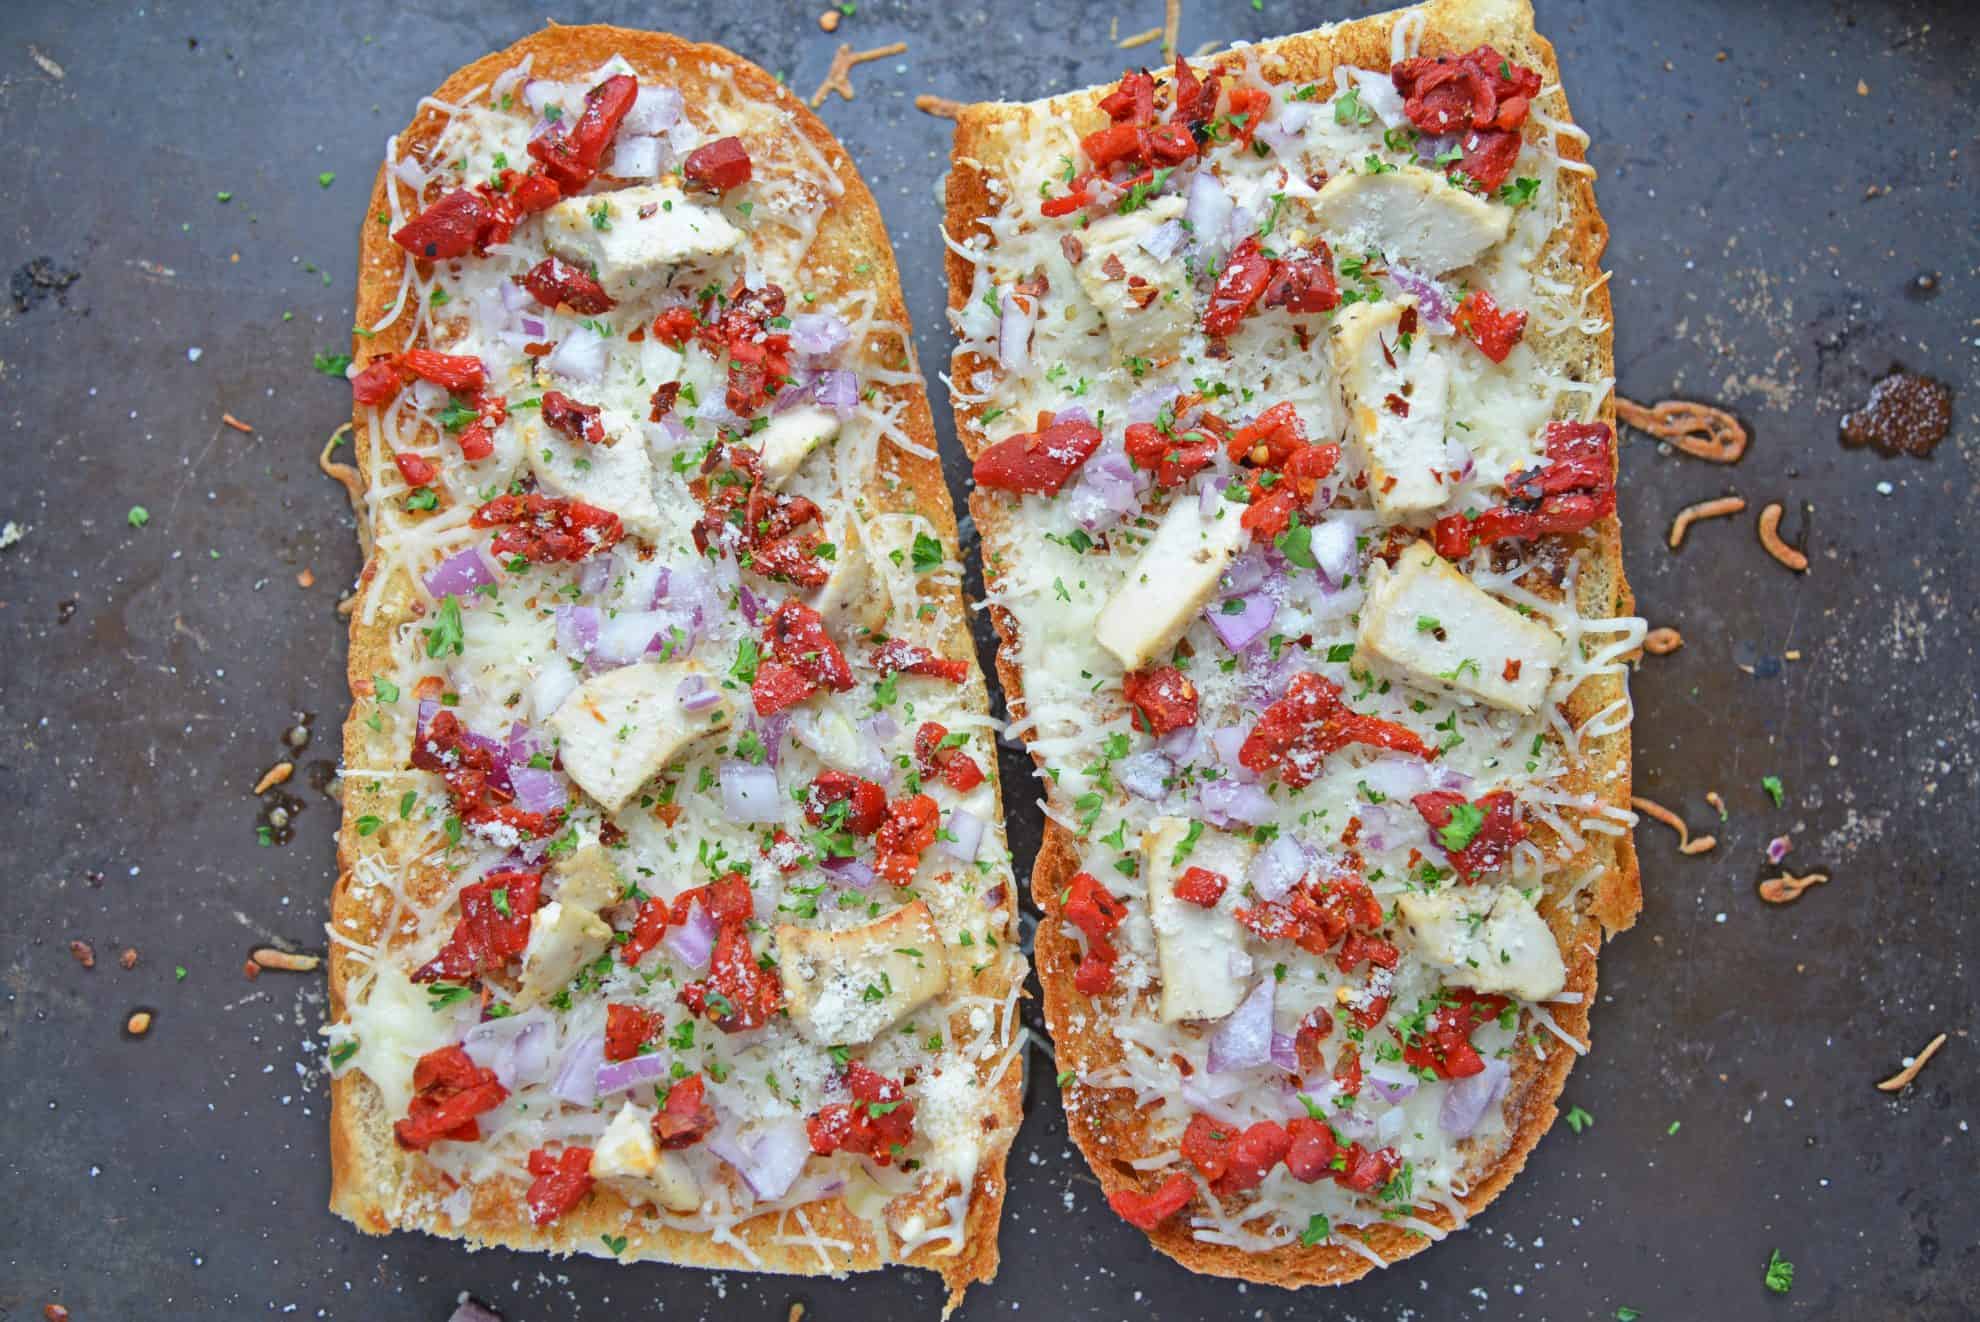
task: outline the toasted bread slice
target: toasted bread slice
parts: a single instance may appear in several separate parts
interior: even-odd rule
[[[1021,960],[987,704],[954,568],[956,534],[893,260],[875,202],[834,137],[777,80],[726,50],[653,33],[586,25],[547,28],[450,76],[391,145],[364,218],[357,314],[355,440],[369,552],[352,612],[343,827],[332,923],[332,1209],[370,1234],[409,1228],[484,1244],[728,1269],[835,1275],[904,1263],[940,1272],[951,1296],[995,1273],[1006,1155],[1019,1121]],[[828,990],[811,993],[804,1032],[782,1010],[777,932],[814,935],[907,914],[915,941],[838,950],[829,971],[841,981],[913,968],[914,996],[889,999],[886,1031],[856,1042],[818,1041]],[[599,154],[528,204],[531,122],[583,158],[592,100],[626,74],[640,89]],[[504,215],[514,231],[401,227],[466,186],[469,228]],[[857,779],[883,786],[888,826],[854,817],[843,787]],[[476,359],[480,382],[403,353],[416,347]],[[465,1128],[430,1112],[465,1091],[478,1101]],[[950,731],[916,768],[918,721]],[[598,1075],[610,1050],[638,1081]],[[725,492],[756,493],[728,519]],[[780,358],[748,378],[756,348]]]
[[[947,192],[953,403],[979,485],[972,497],[1014,728],[1048,774],[1048,832],[1031,878],[1042,919],[1035,948],[1072,1134],[1117,1210],[1191,1270],[1289,1286],[1345,1282],[1422,1249],[1504,1189],[1551,1122],[1571,1063],[1587,1046],[1598,946],[1638,913],[1624,660],[1639,641],[1613,513],[1612,352],[1602,222],[1554,57],[1524,0],[1428,0],[1424,4],[1192,60],[1193,80],[1222,76],[1215,113],[1175,114],[1185,79],[1157,69],[1151,117],[1131,80],[1024,104],[970,104],[960,114]],[[1457,176],[1443,143],[1422,154],[1390,66],[1417,55],[1461,57],[1484,44],[1540,77],[1510,176],[1495,187]],[[1549,463],[1582,423],[1603,460],[1583,467],[1594,518],[1563,534],[1472,549],[1463,519],[1504,501],[1507,477]],[[1424,1035],[1485,935],[1526,943],[1492,987],[1541,995],[1464,1034],[1504,1092],[1441,1133],[1440,1106],[1474,1064]],[[1355,612],[1367,586],[1448,520],[1454,563],[1395,574],[1398,603],[1434,589],[1463,608],[1462,634],[1416,619],[1391,648],[1357,659]],[[1197,524],[1257,511],[1277,483],[1299,494],[1194,609],[1214,532],[1165,554],[1179,507]],[[1446,320],[1463,287],[1488,289],[1530,319],[1501,365]],[[1454,687],[1414,637],[1504,651],[1500,686]],[[1268,1125],[1313,1135],[1311,1116],[1326,1117],[1341,1163],[1294,1178]],[[1293,404],[1301,444],[1342,446],[1331,474],[1317,448],[1293,468],[1270,426],[1232,436],[1279,401]],[[1468,854],[1499,788],[1514,794],[1520,842]],[[1357,948],[1314,914],[1315,904],[1350,901],[1359,883],[1381,908],[1348,920]],[[1327,743],[1314,713],[1333,703],[1384,723]],[[1110,123],[1165,132],[1179,120],[1195,141],[1115,135],[1124,164],[1100,169]],[[1554,664],[1539,713],[1521,712],[1516,665]],[[1364,348],[1373,413],[1357,414],[1346,356]],[[1395,901],[1409,891],[1443,897],[1413,931]],[[1238,246],[1249,236],[1262,276],[1245,302]],[[1398,466],[1429,492],[1386,502]],[[1429,436],[1385,425],[1414,413],[1441,420]],[[1403,1164],[1376,1162],[1352,1188],[1352,1166],[1387,1149]],[[1241,1001],[1199,975],[1208,963],[1245,993]],[[1238,313],[1209,326],[1212,289]],[[1267,717],[1309,741],[1275,746]],[[1068,408],[1098,424],[1077,446]],[[1249,1158],[1226,1147],[1242,1131],[1260,1144]],[[1317,260],[1345,294],[1332,311]],[[1522,636],[1536,618],[1561,639]],[[1220,185],[1193,195],[1206,168]]]

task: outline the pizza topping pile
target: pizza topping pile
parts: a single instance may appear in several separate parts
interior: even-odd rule
[[[511,70],[388,168],[389,237],[407,256],[404,290],[351,379],[370,464],[377,560],[359,617],[390,626],[352,729],[364,732],[347,768],[355,907],[337,925],[355,960],[348,1020],[332,1029],[332,1063],[370,1079],[427,1189],[503,1189],[516,1215],[549,1226],[610,1194],[636,1217],[712,1233],[851,1188],[880,1193],[901,1252],[961,1231],[979,1166],[1016,1124],[1001,1084],[1014,1077],[1014,893],[987,766],[993,750],[945,534],[914,510],[927,491],[888,448],[915,451],[885,286],[855,280],[829,297],[810,245],[841,181],[788,143],[784,112],[720,89],[698,107],[615,60],[574,83]]]
[[[1585,743],[1621,727],[1628,705],[1570,719],[1563,703],[1586,680],[1616,681],[1641,621],[1581,619],[1576,581],[1588,565],[1586,533],[1614,512],[1614,436],[1595,417],[1610,382],[1583,382],[1558,368],[1553,340],[1585,319],[1560,236],[1572,175],[1535,110],[1540,74],[1482,46],[1304,84],[1268,82],[1248,54],[1130,74],[1098,101],[1105,126],[1059,122],[991,146],[993,213],[963,246],[975,283],[955,309],[957,395],[970,403],[991,600],[1007,614],[1023,690],[1016,728],[1043,764],[1050,814],[1071,840],[1078,866],[1045,905],[1069,951],[1071,1015],[1095,1046],[1070,1066],[1069,1106],[1133,1107],[1146,1122],[1111,1139],[1148,1178],[1109,1197],[1130,1223],[1262,1251],[1387,1221],[1431,1230],[1511,1140],[1504,1109],[1524,1063],[1557,1047],[1547,1003],[1577,998],[1557,932],[1592,867],[1587,842],[1622,830],[1628,810],[1578,778]]]

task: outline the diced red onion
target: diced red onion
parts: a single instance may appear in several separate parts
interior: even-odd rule
[[[1153,749],[1145,749],[1115,764],[1115,775],[1120,784],[1132,794],[1147,800],[1159,800],[1165,792],[1165,780],[1174,771],[1167,758]]]
[[[1225,596],[1237,596],[1247,594],[1264,583],[1267,577],[1268,568],[1265,558],[1255,551],[1247,551],[1232,561],[1225,570],[1220,580],[1220,589]]]
[[[1786,836],[1778,836],[1769,841],[1765,851],[1765,855],[1769,863],[1777,864],[1783,861],[1792,848],[1792,840]]]
[[[606,346],[604,337],[585,325],[574,326],[542,362],[549,370],[577,381],[595,382],[602,376],[606,363]]]
[[[1251,779],[1251,773],[1238,761],[1240,751],[1248,733],[1242,726],[1232,725],[1213,730],[1210,735],[1210,742],[1214,753],[1220,764],[1229,769],[1240,779]]]
[[[1124,453],[1119,451],[1102,451],[1083,465],[1079,478],[1066,497],[1068,515],[1090,533],[1111,526],[1123,517],[1140,507],[1140,486],[1138,477]]]
[[[1479,1073],[1453,1081],[1449,1086],[1439,1110],[1439,1126],[1447,1133],[1457,1137],[1465,1137],[1473,1133],[1487,1112],[1504,1094],[1508,1085],[1511,1071],[1508,1063],[1494,1057],[1485,1057],[1485,1069]]]
[[[569,1047],[562,1066],[551,1088],[552,1094],[561,1100],[587,1107],[597,1100],[597,1070],[604,1061],[603,1033],[589,1036],[574,1043]]]
[[[1288,1072],[1296,1072],[1300,1069],[1296,1048],[1296,1038],[1292,1035],[1274,1032],[1271,1038],[1270,1055],[1271,1063]]]
[[[1008,371],[1019,372],[1029,366],[1031,355],[1030,345],[1034,319],[1029,299],[1007,292],[1003,298],[999,334],[998,356],[1001,365]]]
[[[583,562],[577,574],[577,585],[581,593],[594,596],[603,592],[609,585],[613,576],[614,562],[609,556],[594,555]]]
[[[1275,815],[1275,805],[1259,785],[1242,783],[1230,778],[1221,778],[1201,784],[1198,791],[1198,798],[1206,817],[1216,826],[1228,826],[1231,821],[1240,821],[1250,825],[1259,825]]]
[[[504,1322],[503,1316],[471,1299],[461,1301],[447,1322]],[[463,1186],[461,1192],[471,1193],[467,1186]],[[452,1218],[457,1222],[462,1218]]]
[[[615,664],[629,664],[642,658],[657,639],[664,643],[671,640],[671,628],[680,626],[680,618],[676,613],[665,610],[622,611],[600,622],[594,651],[595,660]]]
[[[790,318],[789,338],[792,347],[800,353],[813,357],[825,357],[836,353],[850,340],[850,330],[846,322],[836,314],[828,312],[803,312]]]
[[[555,1029],[547,1013],[539,1008],[513,1015],[485,1020],[469,1029],[464,1036],[463,1047],[476,1065],[492,1070],[503,1087],[511,1090],[541,1081],[548,1074]]]
[[[1335,585],[1341,584],[1357,568],[1359,555],[1354,527],[1341,519],[1331,519],[1323,522],[1313,529],[1310,541],[1310,549],[1321,572]]]
[[[1180,219],[1173,219],[1163,223],[1141,236],[1137,244],[1142,250],[1159,262],[1165,262],[1173,258],[1186,244],[1188,236]]]
[[[560,649],[570,657],[583,660],[597,645],[600,631],[600,612],[596,606],[560,605],[555,610],[555,637]]]
[[[1227,648],[1234,652],[1246,649],[1270,628],[1276,614],[1277,604],[1268,593],[1256,592],[1248,596],[1228,598],[1214,598],[1203,613]],[[1242,602],[1243,610],[1236,614],[1227,613],[1225,607],[1228,601]]]
[[[1429,772],[1420,759],[1385,753],[1361,767],[1358,780],[1390,802],[1405,803],[1429,787]]]
[[[564,84],[546,79],[532,79],[523,86],[523,99],[528,108],[538,116],[542,116],[546,107],[562,102],[567,90]]]
[[[1425,329],[1433,333],[1448,333],[1452,330],[1451,316],[1453,305],[1442,285],[1436,280],[1398,264],[1391,263],[1387,269],[1387,277],[1398,292],[1414,299]]]
[[[793,718],[789,711],[766,717],[750,716],[750,728],[755,731],[765,751],[766,765],[773,770],[779,766],[782,747]]]
[[[1180,764],[1192,761],[1196,756],[1205,733],[1199,725],[1191,724],[1174,731],[1158,740],[1156,746],[1159,751],[1172,762]]]
[[[717,922],[704,904],[697,900],[691,903],[686,921],[670,926],[662,939],[662,945],[671,956],[692,972],[707,968],[719,930]]]
[[[527,79],[533,63],[533,54],[528,54],[518,63],[498,76],[490,86],[489,97],[491,105],[499,105],[503,98],[513,93],[518,86]]]
[[[1417,1091],[1419,1080],[1405,1068],[1381,1063],[1369,1066],[1365,1077],[1372,1090],[1385,1101],[1393,1104],[1407,1099]]]
[[[664,161],[672,160],[672,149],[662,139],[646,136],[622,136],[616,141],[609,173],[619,177],[631,179],[649,179],[658,174]]]
[[[1212,245],[1221,249],[1221,239],[1232,216],[1233,203],[1220,178],[1212,170],[1200,169],[1195,174],[1186,205],[1185,218],[1197,246]]]
[[[1258,228],[1259,218],[1257,211],[1252,206],[1240,204],[1232,210],[1226,229],[1226,242],[1233,247],[1245,238],[1254,234]]]
[[[1359,94],[1360,103],[1373,111],[1385,127],[1398,127],[1408,122],[1404,102],[1389,72],[1350,67],[1347,71]]]
[[[1461,135],[1456,133],[1420,136],[1415,144],[1415,153],[1419,161],[1426,164],[1433,164],[1438,157],[1446,155],[1454,149],[1462,150]]]
[[[812,399],[819,405],[831,409],[843,421],[850,418],[857,409],[859,400],[859,387],[857,375],[850,370],[834,369],[819,373],[811,388]]]
[[[625,1060],[605,1063],[598,1067],[595,1074],[596,1092],[602,1097],[665,1078],[670,1072],[672,1061],[668,1053],[654,1052]]]
[[[1203,483],[1198,494],[1199,512],[1206,519],[1213,519],[1223,503],[1223,493],[1229,482],[1229,478],[1220,476]]]
[[[539,741],[531,726],[521,721],[512,722],[509,733],[503,741],[503,757],[511,764],[526,763],[539,749]]]
[[[876,879],[876,875],[871,867],[861,859],[848,857],[827,857],[819,865],[836,878],[857,890],[864,891],[870,890]]]
[[[1207,1068],[1211,1073],[1222,1073],[1270,1064],[1276,984],[1276,978],[1266,976],[1221,1023],[1211,1038],[1208,1049]]]
[[[545,813],[566,806],[569,801],[568,785],[564,777],[555,771],[534,769],[526,766],[512,767],[509,774],[517,806],[527,812]]]
[[[679,121],[684,105],[684,97],[680,91],[670,86],[643,83],[638,89],[634,103],[621,120],[618,131],[620,137],[661,134],[669,130]]]
[[[466,599],[479,588],[495,581],[494,575],[477,545],[459,551],[443,560],[426,576],[425,585],[429,593],[436,598],[449,595]]]
[[[1174,386],[1160,385],[1144,387],[1130,396],[1123,410],[1124,421],[1131,423],[1152,423],[1158,418],[1163,407],[1170,404],[1177,396],[1178,392]]]
[[[941,841],[943,852],[965,863],[973,861],[978,854],[985,829],[984,822],[968,809],[959,807],[951,811],[947,824],[947,831],[954,839]]]
[[[731,822],[764,823],[781,820],[783,806],[775,772],[771,768],[730,759],[720,764],[719,779],[725,813]]]
[[[708,1148],[735,1169],[760,1200],[781,1199],[796,1181],[811,1153],[810,1143],[804,1122],[795,1116],[762,1123],[748,1138],[719,1131],[707,1140]]]
[[[524,316],[520,321],[521,330],[527,335],[539,339],[545,335],[547,330],[546,323],[539,318]]]
[[[1300,843],[1283,833],[1255,855],[1246,873],[1245,881],[1259,897],[1269,902],[1279,901],[1305,876],[1313,859]]]
[[[716,705],[722,700],[720,691],[709,685],[701,674],[690,674],[681,681],[676,690],[676,697],[684,711],[695,713],[703,712]]]
[[[553,657],[545,660],[530,683],[529,694],[531,711],[537,720],[547,719],[577,687],[580,681],[563,657]]]

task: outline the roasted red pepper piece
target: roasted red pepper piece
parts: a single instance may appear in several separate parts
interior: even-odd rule
[[[1524,311],[1507,311],[1500,309],[1490,294],[1482,288],[1474,288],[1466,296],[1452,315],[1453,326],[1493,362],[1502,363],[1521,338],[1528,318]]]
[[[554,1222],[580,1204],[591,1190],[593,1182],[590,1172],[592,1150],[585,1147],[566,1147],[554,1153],[548,1148],[538,1148],[527,1154],[527,1169],[535,1177],[527,1190],[526,1199],[533,1225],[546,1225]]]
[[[1075,973],[1075,985],[1084,995],[1095,996],[1112,987],[1117,953],[1108,938],[1125,918],[1125,907],[1094,876],[1082,870],[1071,879],[1061,910],[1063,918],[1081,931],[1088,939],[1088,951]]]
[[[1267,707],[1239,750],[1240,763],[1260,776],[1275,775],[1289,787],[1304,787],[1318,775],[1321,762],[1329,754],[1353,742],[1410,754],[1429,761],[1437,752],[1404,726],[1353,712],[1340,699],[1340,686],[1310,671],[1295,675],[1283,698]]]
[[[1205,332],[1214,337],[1230,336],[1262,297],[1274,274],[1274,261],[1263,255],[1257,235],[1247,235],[1232,252],[1217,279],[1208,301],[1204,319]]]
[[[485,251],[489,245],[506,241],[512,226],[497,203],[475,192],[463,189],[445,194],[394,232],[391,239],[418,259],[441,262]]]
[[[583,404],[557,390],[547,390],[541,397],[540,409],[544,424],[572,439],[594,445],[606,443],[608,438],[601,417],[601,409],[597,406]]]
[[[969,665],[963,661],[944,658],[926,648],[898,639],[892,639],[876,648],[871,657],[871,664],[884,674],[905,673],[937,678],[956,685],[964,682],[969,674]]]
[[[664,1020],[659,1013],[635,1005],[608,1002],[604,1052],[607,1061],[623,1061],[635,1057],[639,1051],[663,1026]]]
[[[1151,1231],[1189,1204],[1195,1194],[1195,1186],[1186,1174],[1178,1172],[1170,1175],[1155,1190],[1145,1193],[1135,1190],[1120,1190],[1108,1195],[1109,1205],[1125,1222],[1145,1231]]]
[[[1213,1182],[1212,1191],[1221,1198],[1259,1186],[1269,1171],[1286,1157],[1292,1141],[1285,1128],[1273,1121],[1260,1121],[1247,1126],[1232,1139],[1225,1152],[1226,1168],[1222,1176]]]
[[[1548,463],[1513,474],[1506,482],[1509,501],[1472,519],[1459,513],[1439,520],[1432,531],[1435,549],[1448,559],[1458,559],[1474,546],[1512,538],[1530,539],[1548,533],[1575,533],[1615,511],[1612,433],[1606,424],[1555,421],[1548,424],[1544,435]]]
[[[528,143],[528,153],[540,163],[545,174],[568,195],[578,191],[591,181],[625,114],[633,107],[637,93],[637,78],[622,74],[609,77],[588,92],[581,112],[574,121],[560,121]]]
[[[397,1144],[409,1150],[425,1152],[434,1141],[444,1140],[472,1142],[481,1138],[476,1116],[502,1103],[508,1095],[491,1070],[476,1066],[461,1045],[450,1045],[425,1054],[416,1064],[413,1074],[414,1093],[407,1117],[395,1122],[394,1131]]]
[[[481,392],[487,383],[485,366],[478,356],[449,354],[427,349],[412,349],[396,355],[396,363],[405,373],[440,386],[452,393],[472,396]]]
[[[355,403],[374,406],[389,402],[402,389],[403,379],[394,362],[392,355],[387,354],[371,362],[351,380]]]
[[[842,693],[853,687],[853,676],[841,650],[826,632],[822,617],[812,608],[792,598],[785,601],[766,623],[763,639],[768,656],[759,661],[752,691],[755,709],[760,716],[771,715],[808,698],[823,688]]]
[[[1165,665],[1128,673],[1123,677],[1123,696],[1133,709],[1133,723],[1136,728],[1158,738],[1197,723],[1199,695],[1195,684],[1174,665]]]
[[[1272,94],[1264,88],[1239,87],[1229,90],[1226,116],[1236,130],[1236,141],[1241,148],[1250,149],[1256,132],[1272,107]]]
[[[1289,1173],[1294,1179],[1311,1184],[1332,1173],[1331,1166],[1339,1144],[1331,1127],[1323,1121],[1309,1117],[1292,1119],[1286,1126],[1290,1142],[1284,1160]]]
[[[694,338],[702,324],[693,309],[684,306],[671,308],[657,315],[651,327],[652,334],[663,343],[677,350],[683,348],[690,339]]]
[[[842,822],[843,829],[860,836],[872,835],[885,821],[886,807],[885,789],[878,784],[840,771],[827,769],[813,779],[803,805],[806,822],[815,827],[824,825],[828,819],[827,809],[833,804],[844,801],[849,805]]]
[[[1463,795],[1452,791],[1434,791],[1414,796],[1412,803],[1431,830],[1432,837],[1445,851],[1454,871],[1465,884],[1474,883],[1483,874],[1500,870],[1510,859],[1513,847],[1528,836],[1530,828],[1516,817],[1516,802],[1510,791],[1498,790],[1468,804]],[[1465,838],[1457,848],[1450,847],[1452,838]]]
[[[1205,908],[1215,907],[1228,887],[1228,878],[1217,872],[1198,866],[1190,866],[1177,881],[1174,887],[1174,895],[1182,901]]]
[[[746,922],[733,919],[721,923],[711,960],[709,977],[684,985],[678,997],[694,1014],[707,1018],[724,1032],[732,1033],[761,1027],[782,1005],[782,990],[777,976],[761,968],[751,946]]]
[[[1098,449],[1103,439],[1099,428],[1084,419],[1071,418],[1054,421],[1050,414],[1040,414],[1037,431],[1010,436],[983,449],[973,464],[973,478],[979,486],[1016,493],[1057,494],[1072,476]]]
[[[642,902],[636,914],[634,928],[629,940],[619,947],[620,958],[627,966],[636,965],[640,959],[660,942],[669,926],[671,915],[667,902],[657,897],[649,897]]]
[[[846,1150],[865,1155],[881,1166],[889,1166],[913,1139],[914,1104],[906,1100],[903,1087],[854,1060],[846,1065],[845,1080],[854,1100],[849,1103],[829,1103],[805,1121],[812,1151],[820,1156]]]
[[[1262,298],[1264,307],[1285,307],[1291,314],[1302,315],[1328,311],[1340,306],[1340,296],[1330,247],[1317,237],[1309,241],[1302,255],[1283,257],[1278,260]]]
[[[683,164],[683,175],[690,182],[719,193],[728,191],[749,181],[752,176],[752,163],[748,151],[739,138],[731,136],[708,143],[691,153]]]
[[[492,545],[498,555],[519,557],[533,564],[582,561],[592,555],[609,550],[624,536],[620,516],[574,499],[546,497],[537,492],[519,496],[513,493],[500,496],[477,509],[469,521],[476,528],[501,527]]]
[[[875,872],[882,879],[897,887],[912,884],[919,867],[923,852],[934,843],[940,819],[938,809],[932,798],[924,794],[917,794],[888,803],[885,820],[875,834]]]
[[[442,980],[465,981],[491,969],[497,969],[522,954],[529,937],[531,917],[540,904],[541,871],[508,870],[489,873],[483,880],[463,888],[459,902],[461,915],[452,934],[438,953],[410,976],[415,983]]]
[[[959,745],[948,743],[949,731],[937,722],[925,722],[917,730],[914,742],[914,754],[919,771],[924,778],[940,777],[959,793],[966,793],[984,780],[984,773],[974,758],[963,751]]]
[[[1431,1017],[1419,1036],[1397,1037],[1402,1046],[1404,1062],[1413,1069],[1434,1071],[1440,1079],[1458,1079],[1481,1073],[1485,1064],[1470,1041],[1471,1034],[1480,1026],[1500,1017],[1512,1004],[1506,996],[1480,993],[1468,988],[1447,988],[1438,994],[1444,1003]]]
[[[433,481],[438,471],[430,461],[419,455],[409,452],[398,452],[393,455],[394,463],[404,480],[410,485],[416,487],[425,485]]]
[[[585,316],[598,316],[616,305],[592,275],[556,256],[550,256],[541,261],[518,281],[544,307],[554,309],[561,305]]]
[[[1320,955],[1354,931],[1369,932],[1380,928],[1385,912],[1364,881],[1350,876],[1320,883],[1301,881],[1279,900],[1237,909],[1234,915],[1240,923],[1263,940],[1288,939],[1310,953]],[[1319,1022],[1302,1025],[1302,1031],[1312,1027],[1316,1043],[1327,1035],[1329,1028]]]
[[[1219,448],[1218,438],[1201,427],[1166,433],[1153,423],[1132,423],[1125,429],[1124,440],[1127,457],[1139,468],[1153,472],[1157,486],[1166,490],[1181,485],[1214,460]]]
[[[1389,1183],[1401,1168],[1402,1160],[1394,1148],[1385,1147],[1372,1152],[1365,1151],[1358,1142],[1342,1150],[1337,1161],[1342,1168],[1336,1175],[1337,1182],[1356,1193],[1372,1193]]]
[[[650,1122],[658,1147],[675,1150],[692,1146],[713,1130],[717,1122],[715,1112],[705,1099],[706,1084],[702,1075],[697,1073],[675,1082],[668,1092],[664,1104]]]

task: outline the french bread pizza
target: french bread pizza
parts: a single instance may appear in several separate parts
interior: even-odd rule
[[[1117,1214],[1190,1269],[1285,1285],[1345,1282],[1439,1240],[1503,1189],[1551,1122],[1569,1065],[1586,1047],[1601,939],[1630,925],[1641,902],[1631,836],[1627,661],[1642,639],[1620,560],[1604,229],[1556,66],[1524,0],[1436,1],[1126,76],[1115,86],[961,110],[946,198],[954,393],[1011,714],[1040,771],[1050,823],[1031,881],[1043,917],[1035,949],[1071,1130]]]
[[[1005,1158],[1019,1118],[1022,976],[987,701],[960,598],[956,534],[893,260],[874,201],[832,135],[773,78],[722,48],[612,27],[551,27],[453,74],[390,143],[364,220],[352,389],[367,557],[352,610],[340,852],[332,919],[333,1209],[369,1233],[414,1228],[479,1244],[779,1273],[836,1274],[905,1262],[939,1271],[951,1295],[994,1273]]]

